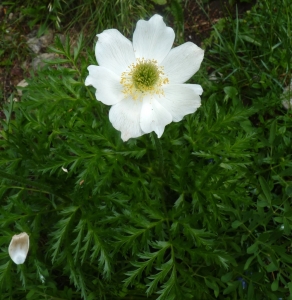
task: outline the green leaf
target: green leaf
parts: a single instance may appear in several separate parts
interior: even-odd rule
[[[274,120],[271,125],[270,130],[269,142],[272,146],[275,139],[276,129],[277,122],[278,121]]]
[[[263,208],[261,207],[266,207],[271,205],[265,200],[258,200],[257,202],[257,206]]]
[[[53,52],[61,55],[65,55],[65,53],[63,49],[59,49],[52,46],[47,47]]]
[[[221,276],[221,280],[226,283],[230,281],[231,281],[231,280],[233,277],[233,272],[229,272],[225,274],[226,275]]]
[[[214,294],[216,298],[218,297],[219,293],[219,288],[214,278],[212,278],[208,277],[211,279],[204,278],[205,282],[208,287],[214,291]]]
[[[290,235],[291,231],[290,225],[288,219],[284,217],[283,220],[284,227],[284,231],[286,235]]]
[[[215,236],[214,235],[214,234],[205,231],[205,229],[195,229],[190,227],[189,224],[183,223],[181,224],[184,226],[184,230],[183,232],[186,237],[195,242],[197,246],[206,245],[210,246],[211,245],[213,244],[213,239],[210,238]]]
[[[56,225],[55,226],[56,229],[53,235],[52,247],[51,248],[53,251],[52,255],[52,259],[53,263],[56,260],[59,253],[61,249],[62,245],[66,239],[70,231],[71,226],[74,219],[79,208],[79,207],[72,206],[63,210],[60,215],[69,215],[67,216],[69,217],[60,219]]]
[[[248,258],[244,266],[244,270],[247,270],[249,267],[251,263],[254,259],[256,256],[252,256]]]
[[[237,281],[235,282],[227,282],[228,286],[228,287],[224,289],[223,294],[225,295],[231,293],[237,289],[240,283],[241,282]]]
[[[245,41],[246,41],[253,44],[257,46],[261,46],[261,42],[257,39],[254,38],[247,35],[245,35],[241,34],[240,37],[242,39]]]
[[[283,261],[289,264],[292,264],[292,257],[290,253],[286,253],[286,251],[285,247],[276,245],[274,245],[273,244],[272,249],[274,249],[277,254],[280,255],[282,261]]]
[[[174,204],[174,207],[177,209],[183,204],[184,200],[184,194],[181,194]]]
[[[136,267],[136,269],[131,271],[129,271],[125,274],[129,277],[124,281],[125,286],[133,285],[135,282],[135,280],[140,280],[141,276],[144,271],[146,275],[148,275],[155,261],[157,262],[157,265],[161,265],[161,263],[163,260],[165,252],[171,245],[169,242],[159,241],[152,245],[160,250],[151,253],[149,252],[144,252],[143,254],[139,254],[140,258],[146,260],[142,262],[135,262],[131,264]],[[154,280],[147,290],[151,294],[156,288],[158,282]],[[169,263],[168,264],[164,266],[169,266]],[[160,279],[163,277],[159,277]]]
[[[290,295],[290,300],[292,299],[292,283],[291,280],[288,284],[289,291]]]
[[[132,157],[138,159],[142,158],[146,153],[146,149],[140,149],[142,150],[138,150],[126,151],[116,152],[116,154],[118,154],[122,155],[126,157],[129,156],[127,157]]]
[[[156,299],[159,300],[174,300],[178,299],[181,295],[178,295],[177,291],[180,289],[178,287],[176,270],[177,269],[173,268],[171,274],[168,281],[167,282],[163,284],[162,289],[157,292],[157,293],[161,295]]]
[[[282,224],[283,222],[283,217],[274,217],[273,219],[274,221]]]
[[[272,197],[269,186],[265,179],[263,178],[265,177],[260,176],[259,179],[260,184],[266,198],[269,204],[270,205],[271,205]]]
[[[273,280],[273,283],[271,285],[271,290],[273,291],[277,291],[278,289],[279,282],[277,278],[274,282]]]
[[[77,44],[77,47],[74,48],[74,59],[75,63],[78,58],[83,45],[83,35],[82,32],[79,36]]]
[[[232,225],[231,224],[232,228],[236,229],[237,228],[243,224],[243,222],[237,220],[231,223],[233,224]]]
[[[0,266],[0,288],[2,291],[4,287],[5,290],[7,290],[11,289],[12,284],[11,271],[12,261],[9,259],[6,263]]]
[[[272,262],[266,266],[267,271],[269,272],[273,272],[278,270],[279,269],[278,266],[277,266]]]
[[[253,300],[255,299],[254,294],[254,287],[252,282],[250,282],[250,284],[248,286],[248,300]]]
[[[247,248],[247,253],[250,254],[256,253],[258,249],[258,244],[256,241],[254,244]]]
[[[287,185],[289,186],[286,186],[285,190],[286,194],[290,197],[292,196],[292,185]]]
[[[164,5],[168,2],[165,0],[153,0],[151,1],[159,5]]]
[[[238,93],[238,92],[236,88],[231,86],[226,86],[228,87],[224,87],[224,89],[223,89],[226,95],[232,99],[236,97]]]
[[[148,287],[146,291],[146,292],[148,296],[152,294],[156,289],[159,282],[162,283],[165,278],[170,271],[172,270],[172,276],[175,269],[173,266],[173,262],[172,257],[170,260],[165,263],[160,266],[162,267],[157,267],[157,270],[161,271],[154,275],[149,276],[150,281],[147,285]],[[158,298],[164,299],[164,296],[172,289],[173,285],[173,281],[169,279],[169,281],[165,284],[165,288],[161,292],[162,295]]]

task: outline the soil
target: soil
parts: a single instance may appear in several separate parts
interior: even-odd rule
[[[237,9],[239,17],[256,3],[256,0],[253,0],[249,3],[239,1],[230,6],[228,0],[212,0],[205,4],[200,5],[198,3],[203,1],[189,0],[185,0],[184,15],[185,24],[184,28],[185,41],[191,41],[200,46],[202,45],[202,41],[209,36],[213,26],[220,18],[228,16],[236,17],[236,9]],[[11,62],[8,58],[10,54],[6,52],[1,53],[0,60],[0,118],[4,118],[4,114],[1,110],[1,106],[15,90],[16,85],[25,77],[29,76],[29,68],[27,62],[31,60],[34,55],[27,50],[26,51],[22,50],[22,55],[14,55]],[[19,44],[25,44],[25,38],[29,32],[29,27],[13,27],[13,22],[7,14],[7,8],[4,6],[0,6],[0,24],[12,31],[10,36],[6,35],[8,44],[13,39]]]
[[[209,37],[213,25],[217,23],[219,19],[229,16],[229,17],[236,18],[237,13],[239,18],[247,11],[251,9],[251,7],[255,5],[257,1],[255,0],[250,0],[250,3],[237,1],[231,6],[230,1],[222,0],[214,0],[204,5],[200,5],[199,2],[203,2],[201,1],[189,0],[184,10],[184,16],[185,24],[184,28],[185,38],[186,41],[190,41],[202,47],[203,40]]]

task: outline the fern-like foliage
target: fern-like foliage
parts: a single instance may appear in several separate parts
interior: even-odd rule
[[[262,63],[263,56],[252,57],[258,64],[250,64],[243,70],[241,56],[254,53],[255,49],[246,47],[246,25],[237,20],[227,24],[237,31],[237,43],[229,46],[231,31],[220,31],[221,22],[214,30],[210,54],[206,53],[208,63],[219,71],[221,77],[212,82],[208,80],[205,64],[196,79],[204,86],[202,106],[195,114],[187,116],[181,122],[168,125],[159,143],[151,133],[123,144],[119,132],[114,129],[108,119],[108,107],[95,100],[94,89],[84,85],[88,64],[95,64],[93,51],[84,52],[82,35],[74,50],[70,49],[69,37],[64,46],[59,39],[51,49],[60,56],[55,61],[48,61],[49,66],[31,77],[20,102],[10,102],[4,107],[5,119],[1,121],[0,144],[0,195],[1,199],[0,216],[1,223],[0,284],[1,299],[123,299],[279,299],[292,294],[290,272],[292,265],[290,241],[291,236],[292,212],[290,202],[292,194],[291,133],[291,116],[282,107],[278,85],[260,89],[250,79]],[[30,235],[30,249],[25,265],[15,266],[9,258],[7,249],[12,235],[23,231]],[[275,68],[272,75],[262,75],[262,80],[280,80],[279,72],[290,67],[283,58],[279,70]],[[270,42],[275,46],[284,27],[273,23],[274,29]],[[277,46],[270,55],[269,63],[280,56]],[[247,15],[246,22],[259,24]],[[231,46],[236,56],[228,55]],[[157,147],[161,147],[162,155],[158,155]],[[265,4],[261,9],[271,12]]]

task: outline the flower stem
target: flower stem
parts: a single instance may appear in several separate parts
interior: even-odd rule
[[[153,139],[154,137],[155,145],[157,150],[159,162],[159,169],[158,171],[162,178],[163,183],[161,187],[162,188],[161,199],[162,209],[163,209],[167,225],[170,240],[172,240],[171,238],[170,227],[168,211],[167,206],[165,200],[165,196],[164,183],[165,179],[164,166],[164,159],[163,152],[160,140],[159,139],[155,133],[152,133]]]
[[[161,143],[159,139],[155,133],[152,133],[153,138],[154,136],[155,145],[157,150],[159,162],[159,172],[163,177],[164,175],[164,160],[162,148]]]

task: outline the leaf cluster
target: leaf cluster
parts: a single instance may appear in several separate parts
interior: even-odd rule
[[[194,114],[185,117],[182,122],[169,124],[158,144],[155,135],[146,135],[123,143],[118,132],[113,128],[108,119],[109,108],[95,100],[94,88],[84,86],[88,65],[95,64],[93,52],[82,53],[84,41],[81,35],[76,49],[71,51],[68,38],[65,47],[58,39],[52,50],[60,56],[57,60],[48,62],[51,66],[32,76],[20,102],[10,101],[4,111],[6,118],[1,125],[0,192],[1,202],[0,215],[1,221],[0,288],[3,299],[238,299],[276,299],[291,296],[291,220],[292,172],[290,143],[292,123],[290,113],[282,108],[279,85],[284,85],[287,78],[281,76],[284,69],[288,72],[290,64],[284,54],[280,66],[272,68],[267,79],[276,84],[258,88],[250,78],[256,74],[265,74],[265,66],[274,64],[266,57],[280,57],[285,49],[277,47],[268,55],[251,43],[243,43],[242,36],[248,29],[244,21],[230,20],[224,25],[226,30],[215,29],[211,49],[206,51],[206,62],[193,80],[202,84],[204,91],[201,108]],[[30,252],[25,264],[16,266],[9,259],[7,248],[12,235],[23,231],[30,235]],[[272,45],[279,36],[286,42],[282,25],[289,20],[284,18],[278,28],[275,22],[259,41],[263,45],[269,37]],[[261,14],[268,15],[276,1],[264,1]],[[257,22],[258,6],[245,19],[249,25]],[[215,79],[208,74],[208,68],[221,76]],[[249,64],[250,53],[258,53]]]

